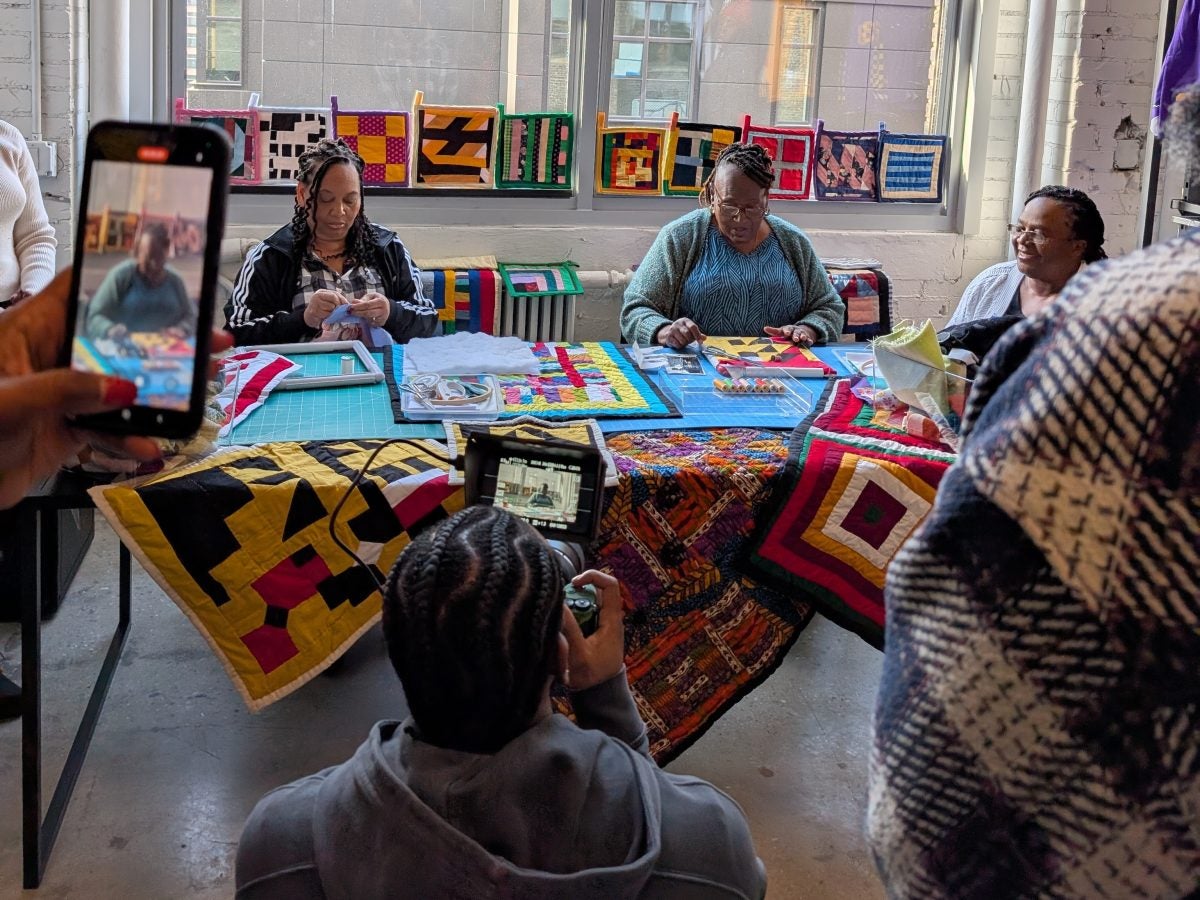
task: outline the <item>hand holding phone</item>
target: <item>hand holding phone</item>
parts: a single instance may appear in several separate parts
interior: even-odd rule
[[[208,127],[102,122],[93,128],[88,138],[70,297],[73,331],[63,349],[63,361],[73,369],[130,381],[138,388],[134,402],[118,411],[76,417],[76,425],[90,430],[169,437],[189,437],[200,425],[205,400],[206,370],[228,180],[230,148],[225,134]]]

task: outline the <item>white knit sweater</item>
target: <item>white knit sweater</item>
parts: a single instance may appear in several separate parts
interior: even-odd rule
[[[50,225],[42,200],[39,180],[24,137],[16,128],[0,119],[0,300],[7,300],[18,288],[33,293],[41,290],[55,274],[55,229]]]

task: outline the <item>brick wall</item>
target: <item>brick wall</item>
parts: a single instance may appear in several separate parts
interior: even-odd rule
[[[72,214],[74,124],[76,111],[74,85],[76,72],[71,61],[72,29],[79,16],[86,16],[87,0],[42,0],[42,75],[43,139],[57,143],[58,171],[57,177],[41,179],[43,197],[51,223],[55,226],[58,239],[58,264],[63,267],[71,257]],[[9,122],[28,137],[32,131],[30,12],[29,0],[0,0],[0,118]]]

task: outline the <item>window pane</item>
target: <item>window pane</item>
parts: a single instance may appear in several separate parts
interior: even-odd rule
[[[617,36],[641,36],[645,34],[645,28],[646,2],[627,2],[627,0],[618,0],[615,5],[613,34]]]
[[[242,0],[208,0],[206,5],[209,15],[218,16],[241,18],[242,12]]]
[[[551,0],[550,8],[551,30],[555,33],[565,33],[569,32],[570,6],[570,0]]]
[[[672,112],[678,112],[682,118],[687,116],[692,87],[689,81],[669,81],[647,80],[646,85],[646,95],[640,116],[648,118],[669,118]]]
[[[693,36],[693,19],[695,11],[695,4],[676,2],[650,2],[649,27],[649,36],[654,37],[667,37],[691,40]]]
[[[791,48],[783,51],[783,65],[779,81],[778,102],[775,119],[780,124],[798,124],[810,122],[812,118],[811,90],[813,86],[811,82],[810,73],[813,51],[809,48]]]
[[[552,37],[550,43],[550,56],[547,77],[545,109],[551,111],[568,111],[570,101],[569,86],[569,37]]]
[[[612,79],[629,78],[640,78],[643,74],[643,60],[645,45],[639,42],[618,42],[614,48],[612,63]]]
[[[224,20],[209,21],[206,37],[205,79],[214,82],[239,82],[241,78],[241,23]]]
[[[693,45],[689,43],[675,43],[651,42],[648,48],[647,77],[667,79],[676,79],[690,81]]]

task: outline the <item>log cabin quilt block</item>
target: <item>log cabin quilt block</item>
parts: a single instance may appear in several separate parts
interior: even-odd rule
[[[774,164],[776,179],[768,197],[773,200],[804,200],[810,197],[812,171],[816,133],[812,128],[788,128],[752,125],[750,117],[746,116],[742,127],[743,141],[763,147]]]
[[[880,202],[914,202],[941,203],[943,195],[943,171],[947,139],[945,135],[916,134],[903,134],[889,132],[880,126],[878,174],[879,196]]]
[[[677,122],[677,114],[672,119],[668,132],[663,181],[663,193],[667,195],[682,195],[697,196],[714,169],[717,157],[725,148],[741,139],[742,131],[741,127],[689,122]]]
[[[662,166],[666,140],[666,129],[631,125],[607,127],[605,113],[598,113],[595,192],[602,195],[659,195],[662,187]]]

